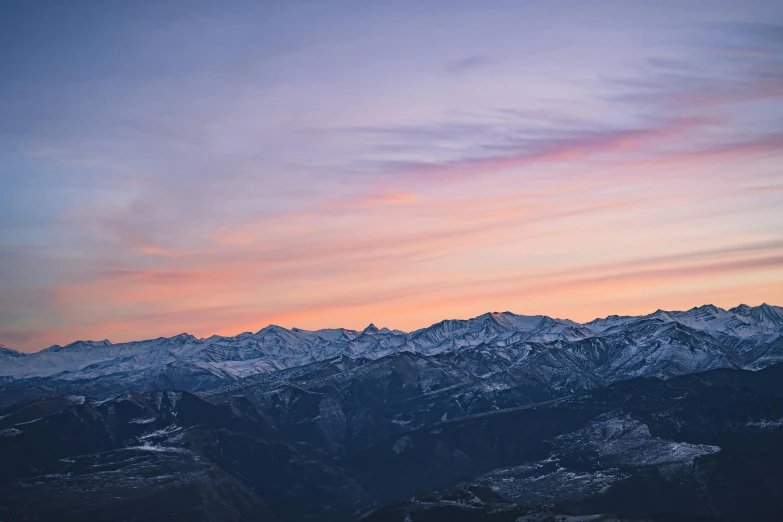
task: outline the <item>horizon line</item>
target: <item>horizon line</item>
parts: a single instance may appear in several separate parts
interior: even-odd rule
[[[409,335],[419,331],[425,330],[445,321],[470,321],[486,315],[503,315],[508,314],[520,317],[536,317],[547,318],[557,321],[568,321],[581,326],[600,320],[605,320],[611,317],[628,318],[639,318],[651,316],[660,312],[667,313],[682,313],[705,307],[713,307],[725,312],[729,312],[741,307],[756,308],[764,306],[783,309],[783,306],[769,304],[764,302],[757,305],[749,305],[744,302],[730,308],[724,308],[708,303],[682,310],[666,310],[659,308],[647,314],[631,315],[610,314],[604,317],[597,317],[587,322],[580,322],[567,318],[554,317],[544,314],[529,315],[525,314],[519,314],[509,311],[499,312],[495,311],[483,313],[466,319],[458,318],[447,318],[413,330],[407,331],[394,328],[378,327],[372,321],[362,330],[343,327],[330,327],[311,330],[297,327],[286,327],[272,323],[268,324],[255,332],[248,330],[232,335],[225,335],[213,334],[209,336],[198,337],[187,332],[183,332],[169,336],[160,336],[152,338],[119,342],[115,343],[107,338],[101,340],[79,339],[63,345],[55,344],[34,351],[19,351],[0,342],[0,348],[23,354],[29,354],[38,353],[55,347],[64,348],[79,343],[103,343],[107,342],[111,345],[118,345],[151,341],[163,339],[172,339],[183,336],[190,336],[200,342],[213,337],[234,338],[244,334],[256,335],[266,329],[274,327],[290,331],[316,332],[328,330],[344,330],[362,333],[372,326],[379,330],[387,330],[391,332],[399,332],[405,335]]]

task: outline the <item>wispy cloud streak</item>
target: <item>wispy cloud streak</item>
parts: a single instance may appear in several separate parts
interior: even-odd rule
[[[204,5],[182,13],[177,24],[163,26],[158,11],[143,8],[119,17],[108,4],[86,17],[80,8],[13,8],[0,21],[0,69],[8,79],[0,88],[0,343],[27,350],[81,338],[131,339],[188,332],[200,335],[257,329],[269,322],[298,327],[361,326],[370,321],[410,330],[446,317],[467,317],[493,308],[587,319],[602,313],[634,313],[664,307],[770,301],[783,294],[783,217],[781,108],[783,104],[783,38],[777,10],[761,1],[738,7],[699,2],[676,9],[655,5],[610,5],[599,0],[588,7],[575,4],[567,16],[545,2],[466,9],[452,5],[367,4],[359,10],[316,4],[293,7],[261,3],[220,17],[226,24],[210,24],[218,8]]]

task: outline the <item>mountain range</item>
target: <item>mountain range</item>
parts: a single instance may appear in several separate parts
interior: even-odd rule
[[[783,510],[783,317],[783,308],[764,304],[723,309],[707,305],[685,311],[659,311],[645,316],[611,316],[582,324],[543,316],[489,313],[467,320],[446,320],[410,333],[369,326],[362,331],[339,329],[309,331],[271,326],[254,333],[198,339],[188,334],[131,343],[82,341],[29,354],[0,349],[0,520],[232,520],[297,521],[306,520],[431,521],[442,520],[553,521],[622,520],[775,521]]]
[[[743,305],[727,310],[708,305],[685,311],[659,311],[645,316],[611,316],[582,324],[543,316],[521,316],[509,312],[489,313],[467,320],[446,320],[410,333],[370,325],[362,331],[339,329],[308,331],[271,325],[257,332],[198,339],[188,334],[143,341],[114,344],[109,341],[79,341],[63,346],[55,345],[30,355],[0,347],[0,386],[4,387],[0,406],[30,397],[76,392],[98,395],[132,390],[175,389],[195,392],[322,361],[379,359],[392,355],[406,353],[426,357],[481,380],[484,388],[499,391],[529,384],[573,392],[636,376],[668,377],[715,368],[737,368],[758,369],[783,360],[783,308],[764,304],[754,307]]]

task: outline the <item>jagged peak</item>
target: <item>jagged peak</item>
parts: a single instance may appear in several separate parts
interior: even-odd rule
[[[644,316],[645,318],[662,320],[665,321],[672,321],[671,313],[675,313],[673,312],[667,311],[659,308],[654,312],[646,316]]]
[[[381,330],[378,328],[372,323],[370,323],[363,331],[363,333],[368,334],[374,334],[381,333]]]
[[[690,310],[695,311],[706,311],[714,314],[717,313],[724,311],[726,311],[712,304],[706,304],[696,307],[694,307]]]
[[[514,314],[510,312],[506,311],[507,312],[489,312],[488,315],[492,317],[501,317],[511,315],[513,316]]]
[[[756,306],[750,306],[743,303],[729,310],[730,312],[747,317],[760,315],[770,317],[783,319],[783,308],[764,302]]]
[[[489,312],[479,315],[473,319],[494,319],[510,317],[523,317],[508,311],[502,312],[492,311],[494,312]]]
[[[198,342],[198,339],[194,336],[190,334],[186,333],[182,333],[169,338],[162,338],[170,342],[184,343],[193,342]]]
[[[757,311],[767,317],[778,319],[783,319],[783,309],[766,303],[763,303],[756,308]]]
[[[259,330],[255,335],[257,335],[268,332],[289,332],[291,331],[287,329],[278,325],[272,324],[270,324],[265,327]]]

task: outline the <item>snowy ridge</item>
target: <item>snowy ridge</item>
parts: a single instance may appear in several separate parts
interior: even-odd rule
[[[613,328],[620,328],[642,320],[658,320],[664,322],[676,322],[692,328],[709,332],[745,338],[761,335],[780,333],[783,329],[783,308],[778,306],[772,306],[765,303],[754,308],[743,304],[727,310],[711,305],[705,305],[693,308],[687,311],[668,311],[660,310],[645,316],[620,316],[614,315],[588,322],[583,325],[596,332],[600,332]]]
[[[32,380],[51,379],[62,381],[109,379],[119,388],[132,389],[175,388],[197,390],[243,378],[343,357],[377,359],[396,353],[409,352],[430,356],[480,348],[485,358],[511,359],[521,353],[540,362],[539,378],[566,379],[587,371],[604,378],[650,375],[665,377],[720,367],[758,369],[783,360],[783,308],[763,304],[755,307],[740,305],[729,310],[707,305],[685,311],[658,311],[645,316],[611,316],[582,324],[543,316],[521,316],[509,312],[484,314],[468,320],[445,320],[410,333],[370,325],[362,331],[343,329],[306,330],[270,325],[255,333],[247,332],[232,337],[220,336],[198,339],[188,334],[143,341],[113,344],[109,341],[78,341],[65,346],[56,345],[36,353],[24,355],[0,346],[0,382],[19,385]]]
[[[9,358],[14,357],[21,357],[27,354],[8,348],[4,344],[0,344],[0,359],[7,357]]]

